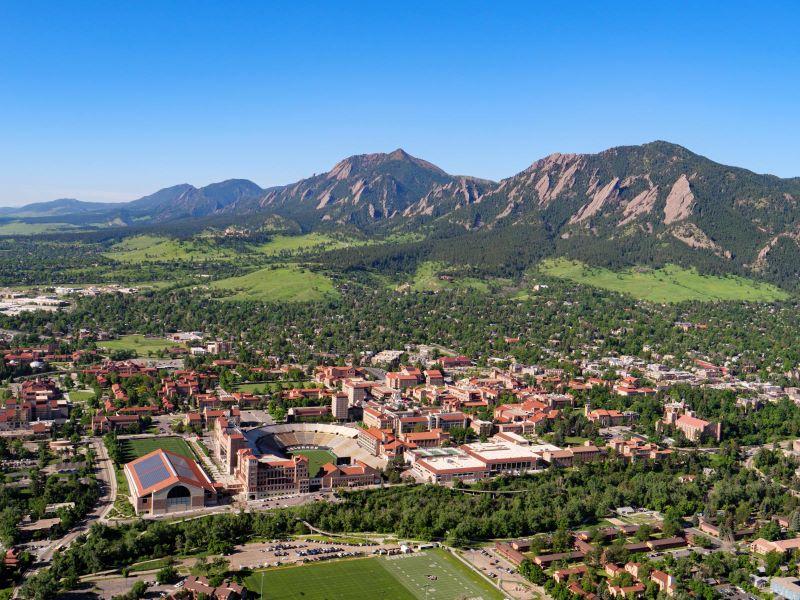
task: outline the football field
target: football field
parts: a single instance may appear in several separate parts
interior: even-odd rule
[[[157,449],[162,449],[195,460],[194,454],[187,443],[183,438],[176,436],[170,436],[168,437],[130,438],[122,440],[121,444],[124,454],[124,461],[127,462],[136,459]]]
[[[254,597],[269,600],[353,600],[365,598],[380,600],[458,600],[466,599],[499,600],[504,596],[480,576],[446,551],[438,549],[415,554],[336,561],[305,566],[281,568],[257,572],[246,579],[247,588]]]
[[[337,459],[333,453],[327,450],[315,449],[290,450],[289,454],[293,456],[298,455],[302,455],[308,458],[308,467],[309,475],[312,477],[316,476],[318,472],[324,464],[331,462],[335,464]]]

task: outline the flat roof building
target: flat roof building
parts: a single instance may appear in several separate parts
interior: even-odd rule
[[[519,474],[535,470],[541,465],[541,455],[535,451],[533,446],[520,445],[496,438],[482,444],[481,442],[463,445],[461,449],[468,454],[486,465],[491,475],[504,474]]]
[[[777,596],[785,598],[788,600],[800,600],[800,581],[795,577],[772,577],[770,584],[770,591]]]
[[[489,469],[483,462],[461,451],[450,449],[440,449],[444,450],[454,450],[450,452],[433,453],[431,448],[424,457],[417,457],[414,461],[412,469],[415,474],[424,481],[431,483],[446,483],[455,478],[467,481],[475,481],[489,477]]]

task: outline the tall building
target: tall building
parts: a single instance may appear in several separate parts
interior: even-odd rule
[[[347,379],[342,384],[342,389],[345,394],[347,394],[349,402],[351,406],[356,405],[362,402],[366,399],[367,392],[370,388],[372,384],[366,381]]]
[[[300,455],[285,459],[280,459],[272,456],[266,457],[257,457],[248,449],[243,449],[238,452],[236,476],[243,485],[248,499],[261,499],[272,494],[285,493],[307,493],[309,489],[308,459],[304,456]]]
[[[239,450],[247,448],[247,443],[241,431],[226,419],[220,418],[215,420],[213,435],[213,449],[217,460],[224,468],[226,473],[230,475],[234,474],[236,470]]]
[[[348,415],[349,401],[347,393],[342,392],[337,392],[332,394],[331,403],[331,412],[334,419],[338,421],[348,421]]]

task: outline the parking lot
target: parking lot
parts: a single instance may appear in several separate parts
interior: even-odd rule
[[[298,506],[306,503],[319,501],[334,502],[339,501],[333,492],[315,492],[317,493],[295,494],[291,494],[276,496],[258,500],[247,500],[247,510],[263,510]]]
[[[290,564],[304,564],[345,557],[400,553],[400,546],[396,544],[365,543],[361,544],[352,543],[341,543],[337,540],[325,541],[298,540],[288,541],[276,540],[271,542],[252,544],[237,546],[234,553],[228,557],[233,568],[249,568],[253,569],[280,566]]]
[[[519,600],[530,600],[538,596],[548,597],[543,588],[533,585],[518,573],[514,565],[496,553],[493,548],[486,547],[467,550],[463,553],[463,557],[475,568],[498,584],[509,597]]]

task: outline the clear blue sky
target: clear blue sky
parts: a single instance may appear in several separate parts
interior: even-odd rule
[[[233,177],[249,178],[263,186],[285,183],[326,170],[346,155],[403,148],[452,172],[498,179],[518,172],[537,158],[555,151],[593,152],[616,145],[667,139],[722,162],[785,176],[800,176],[800,9],[796,3],[734,2],[523,2],[250,2],[45,2],[0,0],[0,206],[72,196],[86,200],[127,200],[182,181],[198,185]]]

